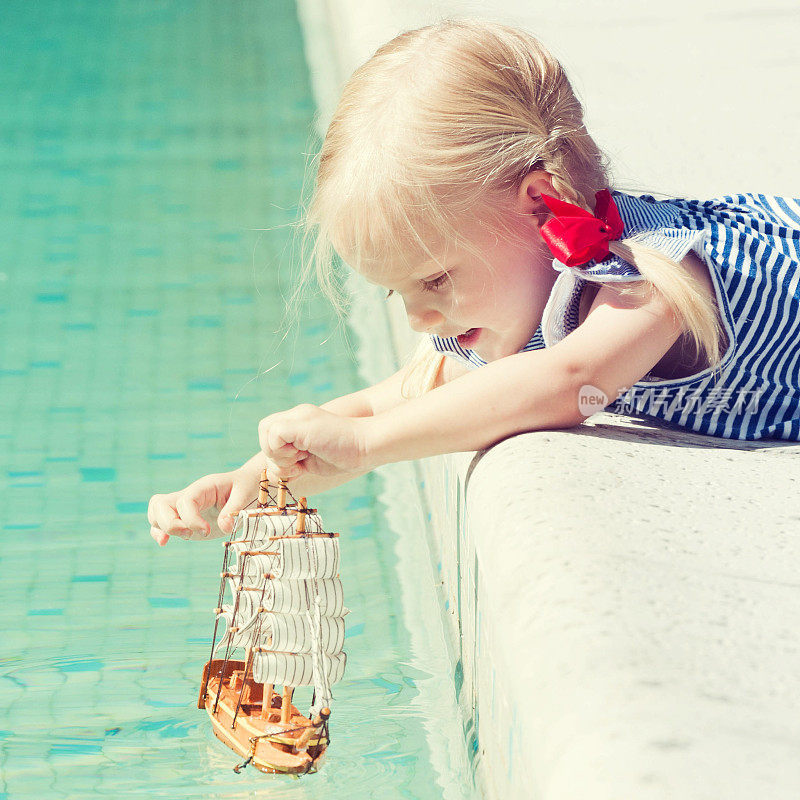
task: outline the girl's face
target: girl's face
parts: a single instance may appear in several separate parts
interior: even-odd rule
[[[470,249],[449,247],[441,257],[420,264],[409,273],[397,274],[388,268],[372,267],[364,271],[366,279],[402,296],[410,325],[414,330],[444,337],[457,337],[459,344],[474,351],[487,362],[516,353],[529,342],[537,328],[557,274],[552,267],[552,255],[538,232],[541,219],[532,213],[530,199],[520,198],[528,213],[513,216],[513,237],[500,236],[476,224],[469,235]]]

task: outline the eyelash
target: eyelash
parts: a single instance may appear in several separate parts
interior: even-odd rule
[[[444,285],[449,278],[449,274],[446,272],[434,279],[429,281],[422,281],[424,291],[434,291]]]
[[[449,274],[446,272],[434,279],[429,281],[421,280],[423,291],[434,291],[442,286],[449,278]],[[384,299],[387,300],[394,294],[394,290],[389,289]]]

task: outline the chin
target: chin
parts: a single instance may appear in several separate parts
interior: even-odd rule
[[[481,334],[476,342],[470,349],[486,362],[494,361],[520,352],[530,340],[533,335],[518,330],[499,332],[486,328],[481,328]]]

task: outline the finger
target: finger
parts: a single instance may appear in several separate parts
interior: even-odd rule
[[[167,543],[169,539],[169,535],[165,533],[155,526],[151,526],[150,533],[151,536],[156,542],[159,546],[163,546]]]
[[[177,492],[169,495],[155,495],[151,498],[148,509],[148,522],[153,526],[166,530],[172,521],[178,517],[177,511],[175,509],[174,502]]]
[[[189,540],[195,537],[196,534],[191,530],[187,528],[177,528],[174,530],[168,531],[169,535],[175,537],[185,540]]]
[[[177,527],[177,522],[175,528],[164,533],[169,536],[186,540],[193,538],[193,533],[190,529],[183,527]]]
[[[181,532],[187,532],[188,529],[181,519],[177,511],[174,507],[158,509],[156,517],[156,527],[171,535],[176,535]]]
[[[148,511],[148,520],[152,526],[159,528],[161,531],[171,533],[180,529],[182,524],[180,523],[179,516],[174,504],[177,493],[169,495],[157,495],[151,498]]]
[[[148,522],[151,526],[156,524],[155,510],[164,499],[164,495],[156,494],[149,499],[147,514]]]
[[[198,503],[194,498],[183,493],[177,500],[176,507],[183,525],[189,529],[195,531],[200,531],[206,533],[210,533],[210,524],[201,516]]]
[[[293,460],[298,452],[298,448],[292,443],[287,443],[277,433],[274,435],[268,435],[266,445],[264,451],[271,458],[282,460],[292,459]]]
[[[259,422],[258,426],[259,446],[266,454],[269,449],[269,444],[268,440],[269,436],[269,432],[273,424],[273,419],[274,415],[264,418]]]
[[[275,451],[276,453],[287,456],[295,456],[299,451],[297,447],[292,443],[286,443],[276,450]]]
[[[293,447],[289,448],[283,448],[278,451],[271,451],[270,456],[274,463],[286,466],[290,466],[300,460],[300,451]]]
[[[275,455],[282,456],[296,450],[293,444],[294,437],[290,427],[286,424],[277,423],[270,426],[267,433],[267,440],[270,456],[274,458]]]
[[[303,469],[302,462],[287,466],[285,465],[276,464],[273,462],[271,466],[267,465],[267,473],[269,482],[275,484],[282,482],[287,482],[301,475],[305,470]]]
[[[238,514],[253,498],[247,496],[246,491],[241,484],[235,483],[232,489],[229,497],[219,514],[217,522],[220,529],[226,533],[230,533],[233,529],[235,523],[235,519]]]

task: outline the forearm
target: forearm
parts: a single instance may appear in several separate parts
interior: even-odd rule
[[[340,416],[353,417],[366,417],[374,415],[395,407],[405,401],[402,392],[402,386],[405,374],[405,368],[402,369],[380,382],[353,393],[329,401],[320,407],[325,410]]]
[[[375,414],[394,407],[404,401],[401,390],[404,370],[400,370],[380,383],[347,395],[335,398],[320,406],[320,410],[341,418],[357,419],[371,417]],[[340,485],[365,473],[368,467],[354,469],[343,469],[331,474],[322,475],[311,472],[292,479],[289,483],[289,487],[296,496],[317,494]],[[267,467],[267,460],[263,451],[259,451],[239,468],[252,480],[254,475],[258,479],[263,469]],[[295,409],[285,413],[292,413],[301,407]]]
[[[332,399],[319,407],[341,416],[354,417],[364,417],[373,415],[373,408],[366,388],[353,393]]]
[[[367,459],[371,466],[400,460],[421,458],[445,453],[483,449],[511,435],[525,431],[571,427],[583,421],[578,409],[578,391],[581,381],[576,372],[568,368],[547,350],[537,350],[500,359],[459,377],[370,420],[367,438]]]

